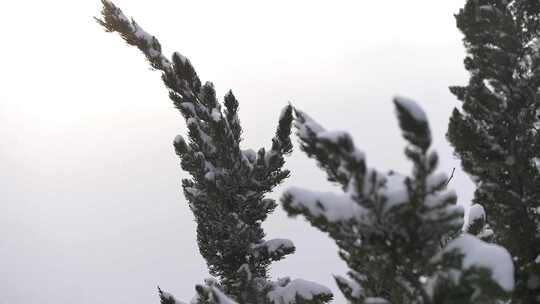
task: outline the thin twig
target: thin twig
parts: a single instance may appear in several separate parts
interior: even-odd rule
[[[454,176],[455,168],[455,166],[452,170],[451,175],[448,179],[446,183],[445,182],[445,186],[447,186],[453,177]]]

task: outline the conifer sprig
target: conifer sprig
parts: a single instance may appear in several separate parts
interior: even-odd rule
[[[449,241],[451,237],[458,235],[463,224],[463,209],[457,205],[455,192],[446,189],[448,177],[443,173],[437,173],[438,159],[436,152],[429,150],[431,143],[431,134],[425,112],[414,102],[404,98],[396,98],[394,102],[402,134],[409,144],[404,153],[413,164],[413,171],[408,177],[394,172],[382,173],[374,169],[367,168],[364,153],[356,148],[350,135],[345,132],[328,131],[303,112],[297,109],[295,124],[301,148],[309,156],[326,172],[328,180],[341,186],[343,193],[323,193],[291,187],[282,197],[283,208],[292,216],[302,215],[313,225],[333,238],[339,248],[339,254],[349,267],[350,280],[336,275],[336,281],[341,291],[350,303],[420,303],[424,304],[445,303],[486,303],[505,298],[513,286],[511,258],[503,248],[496,246],[490,247],[477,238],[470,235],[463,235]],[[500,262],[497,268],[482,262],[469,247],[479,247],[482,253],[495,256]],[[498,276],[499,272],[506,274],[502,279]]]
[[[264,196],[289,176],[290,172],[284,168],[285,156],[293,151],[291,142],[292,106],[288,104],[281,113],[276,131],[269,149],[261,148],[256,151],[240,148],[242,130],[238,116],[238,101],[231,91],[225,95],[223,105],[218,101],[213,84],[207,81],[203,86],[190,61],[178,52],[173,53],[171,60],[163,55],[161,45],[157,38],[143,30],[133,19],[129,19],[111,1],[103,0],[102,19],[95,19],[109,32],[117,32],[130,45],[137,47],[145,56],[153,68],[161,72],[163,81],[169,91],[169,97],[185,119],[188,129],[187,140],[178,134],[173,143],[177,154],[181,160],[181,168],[190,173],[191,178],[182,180],[183,191],[197,222],[197,240],[200,252],[206,261],[210,273],[220,281],[209,280],[196,288],[197,296],[194,303],[226,303],[233,300],[241,304],[252,303],[282,304],[279,296],[274,290],[284,290],[308,304],[326,303],[332,298],[331,291],[315,283],[300,284],[296,281],[269,282],[268,269],[272,261],[277,261],[294,252],[295,248],[291,241],[282,239],[265,240],[262,223],[276,207],[275,201]],[[163,304],[175,303],[173,299],[160,290],[160,297]],[[304,288],[295,290],[294,286]]]

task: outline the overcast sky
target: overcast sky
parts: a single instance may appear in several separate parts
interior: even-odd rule
[[[150,71],[142,55],[115,35],[103,32],[92,18],[100,12],[99,0],[4,1],[0,6],[0,26],[3,30],[0,66],[0,304],[54,304],[158,303],[156,285],[187,301],[194,295],[193,286],[207,277],[206,267],[196,248],[194,220],[180,189],[182,172],[172,146],[173,137],[186,131],[182,117],[172,106],[157,72]],[[317,1],[294,1],[116,0],[127,16],[134,16],[141,26],[159,38],[167,54],[177,50],[191,59],[202,80],[213,80],[220,97],[231,87],[240,102],[240,116],[244,129],[244,148],[268,147],[281,108],[290,101],[329,128],[350,131],[358,147],[366,152],[369,166],[385,170],[393,169],[405,173],[411,168],[402,154],[403,146],[390,98],[397,94],[416,99],[428,113],[443,172],[458,168],[450,185],[458,191],[460,204],[469,205],[473,189],[468,177],[463,174],[444,137],[451,108],[460,105],[446,87],[468,80],[462,64],[464,52],[453,17],[464,0]],[[301,218],[291,219],[279,208],[265,224],[268,237],[289,238],[295,242],[298,252],[273,265],[272,277],[299,277],[325,284],[335,291],[337,304],[344,302],[331,276],[347,272],[332,241]],[[293,185],[318,190],[332,189],[312,160],[296,150],[286,165],[294,174],[271,197],[278,198],[283,189]]]

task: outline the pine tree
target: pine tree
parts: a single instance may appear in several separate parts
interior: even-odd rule
[[[394,100],[403,137],[409,142],[404,154],[413,164],[412,175],[406,176],[393,172],[383,173],[367,167],[364,154],[356,148],[349,134],[345,132],[327,131],[302,111],[296,110],[296,126],[301,148],[310,157],[316,160],[320,168],[326,172],[328,180],[340,186],[344,194],[314,192],[292,187],[282,197],[283,206],[290,216],[302,215],[314,226],[329,235],[339,247],[339,254],[349,267],[349,279],[337,276],[336,281],[340,289],[350,303],[377,304],[438,303],[494,303],[499,299],[504,299],[513,286],[513,267],[510,255],[504,248],[486,243],[469,234],[459,235],[463,222],[463,209],[457,205],[455,192],[446,189],[448,179],[445,173],[436,173],[438,158],[436,152],[430,151],[431,135],[426,115],[415,102],[398,97]]]
[[[464,35],[464,42],[467,53],[464,63],[470,74],[469,85],[451,87],[451,92],[462,102],[462,110],[455,109],[450,120],[447,136],[460,159],[464,170],[472,176],[477,186],[473,202],[485,208],[487,225],[493,230],[492,240],[508,249],[513,257],[516,268],[516,288],[511,303],[540,303],[540,119],[540,1],[469,0],[456,16],[457,26]]]
[[[293,242],[283,239],[266,240],[261,224],[276,207],[275,201],[264,196],[289,176],[289,171],[284,169],[284,156],[291,152],[292,146],[290,138],[292,119],[292,106],[285,107],[280,116],[276,133],[268,150],[261,148],[256,152],[250,149],[244,150],[240,147],[242,130],[238,116],[238,101],[230,90],[226,95],[222,106],[218,101],[214,87],[210,82],[202,84],[190,61],[179,53],[173,53],[171,61],[163,55],[159,41],[145,31],[133,20],[128,19],[114,4],[103,0],[102,19],[96,19],[108,32],[118,32],[126,42],[142,51],[153,68],[161,72],[163,81],[169,91],[169,97],[185,119],[188,129],[188,142],[180,135],[174,139],[174,147],[181,160],[181,167],[191,174],[191,178],[182,180],[183,191],[197,222],[197,239],[200,253],[206,260],[209,271],[218,281],[211,279],[196,287],[197,294],[193,303],[292,303],[326,303],[333,297],[327,288],[307,281],[282,279],[277,282],[268,281],[268,271],[270,264],[295,251]],[[162,304],[179,303],[170,295],[159,290]]]

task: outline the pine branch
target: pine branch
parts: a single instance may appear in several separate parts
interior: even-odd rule
[[[295,124],[302,148],[327,173],[329,181],[338,181],[343,187],[343,194],[323,193],[297,188],[289,188],[283,195],[281,201],[286,212],[291,216],[302,215],[316,228],[329,234],[339,248],[339,254],[350,269],[349,274],[352,280],[336,277],[337,284],[350,303],[390,303],[419,304],[456,303],[452,300],[459,298],[459,303],[478,303],[478,297],[489,303],[505,298],[512,282],[490,274],[493,270],[492,265],[483,264],[483,256],[494,254],[501,263],[496,270],[510,276],[513,271],[511,259],[503,248],[489,246],[473,236],[458,236],[463,225],[463,210],[457,203],[455,192],[446,189],[449,179],[446,174],[436,173],[438,162],[437,154],[429,149],[431,142],[431,135],[425,113],[415,102],[397,97],[394,102],[402,134],[409,144],[405,151],[406,156],[413,162],[413,173],[408,177],[391,171],[385,174],[373,169],[366,169],[363,153],[358,150],[347,133],[328,131],[303,112],[296,110],[297,115]],[[482,249],[483,255],[470,254],[466,244]],[[452,235],[455,239],[447,242]]]
[[[250,149],[242,150],[240,146],[242,130],[238,116],[238,102],[230,90],[225,96],[223,105],[218,101],[213,84],[207,81],[203,86],[190,61],[176,51],[169,60],[164,56],[158,39],[145,31],[133,19],[129,19],[111,1],[103,0],[102,19],[95,19],[107,32],[116,32],[130,45],[137,47],[145,56],[152,68],[161,71],[163,81],[169,92],[169,96],[186,121],[188,130],[187,139],[180,135],[175,138],[173,143],[176,153],[181,158],[181,168],[190,173],[191,178],[182,180],[183,191],[197,222],[197,239],[200,253],[206,260],[210,274],[219,278],[219,282],[210,281],[197,286],[198,304],[223,303],[268,303],[268,294],[279,286],[268,280],[268,268],[273,261],[277,261],[294,252],[294,246],[289,240],[281,240],[276,247],[276,240],[266,240],[262,223],[276,207],[274,200],[263,197],[289,176],[290,172],[284,169],[285,157],[293,151],[290,137],[293,114],[291,105],[286,106],[280,116],[271,148],[267,151],[263,148],[256,153]],[[329,299],[324,291],[312,299],[305,299],[305,303],[314,304],[326,303]],[[159,289],[162,302],[172,303],[173,299]]]

